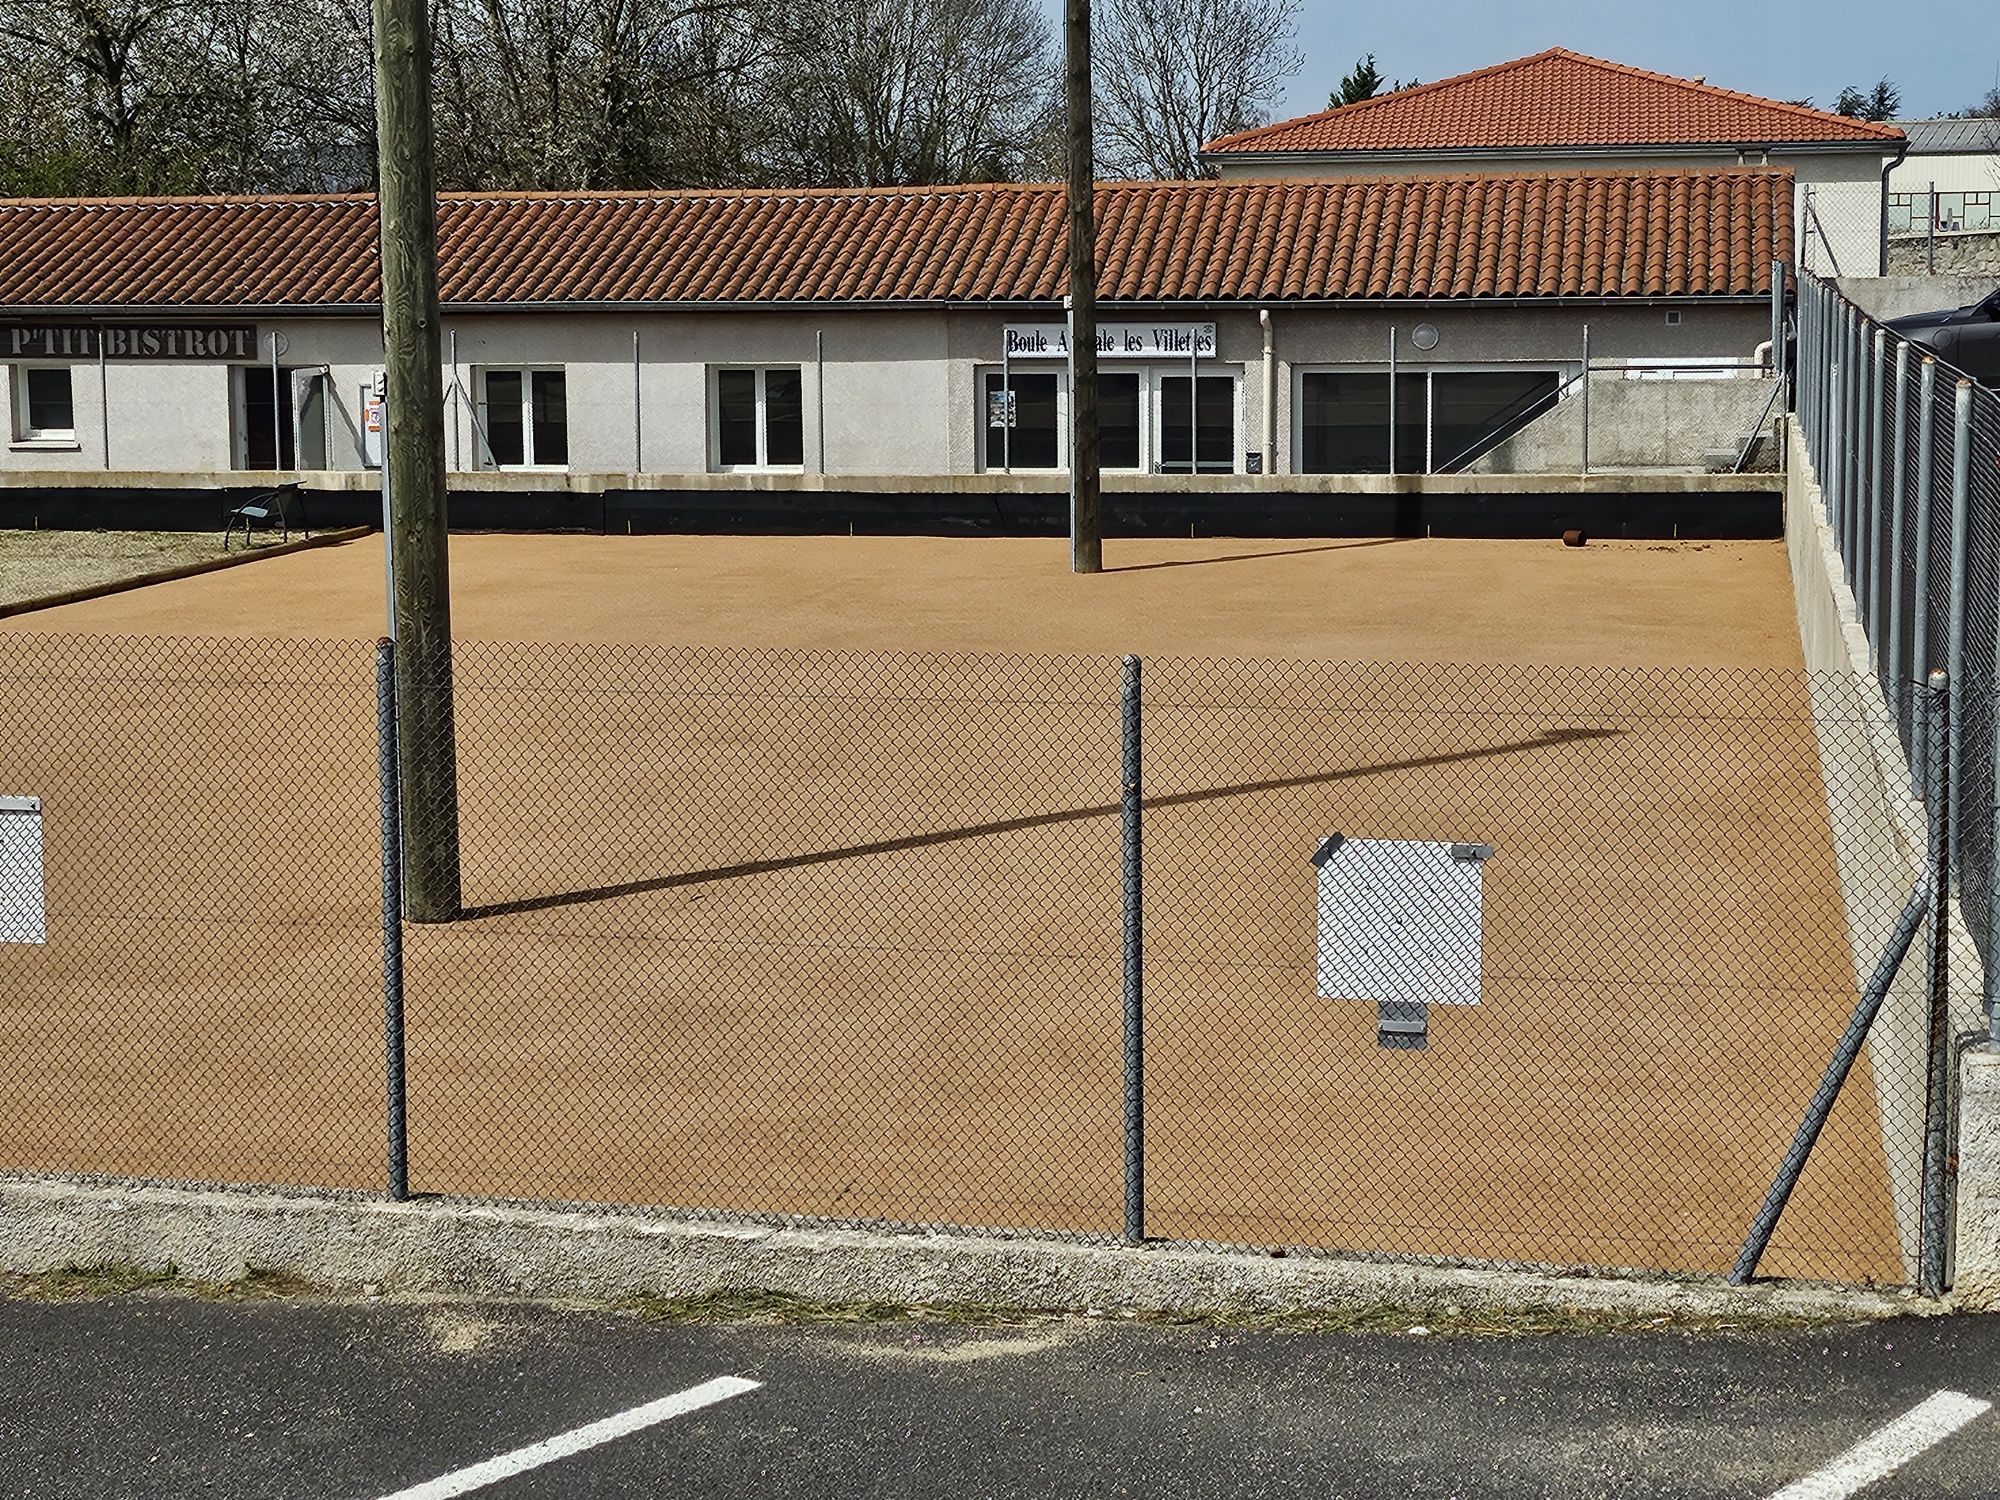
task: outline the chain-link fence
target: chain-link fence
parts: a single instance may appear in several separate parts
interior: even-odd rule
[[[35,847],[8,835],[0,971],[0,1168],[365,1189],[380,1185],[393,1100],[410,1190],[487,1198],[663,1207],[712,1214],[1280,1246],[1369,1254],[1719,1272],[1730,1267],[1856,1011],[1881,1010],[1790,1197],[1766,1271],[1901,1284],[1919,1275],[1927,1131],[1943,1118],[1934,1067],[1948,955],[1931,944],[1869,989],[1910,910],[1937,927],[1896,715],[1850,679],[1796,673],[460,645],[451,743],[412,748],[454,762],[463,907],[452,922],[381,924],[375,687],[365,644],[88,640],[0,634],[0,793],[35,799]]]
[[[2000,684],[2000,392],[1965,377],[1927,349],[1879,325],[1824,280],[1801,277],[1798,312],[1797,411],[1860,625],[1907,751],[1924,734],[1916,685],[1941,668],[1957,686],[1961,717],[1947,799],[1960,910],[1990,972],[2000,958],[2000,842],[2000,745],[1990,716],[1967,711]]]

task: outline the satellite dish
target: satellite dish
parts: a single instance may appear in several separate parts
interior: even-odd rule
[[[1440,340],[1439,330],[1433,324],[1421,323],[1412,332],[1412,342],[1418,350],[1427,352],[1436,348]]]

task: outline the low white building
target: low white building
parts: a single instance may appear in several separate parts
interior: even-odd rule
[[[1966,274],[1984,271],[2000,276],[2000,118],[1900,121],[1909,139],[1908,153],[1890,173],[1887,212],[1889,273],[1894,274],[1925,272]]]
[[[1036,185],[897,190],[445,195],[440,208],[449,469],[559,479],[603,475],[594,488],[823,494],[865,476],[913,493],[948,491],[996,474],[1060,489],[1068,392],[1063,327],[1065,223],[1061,188]],[[1149,183],[1100,188],[1104,467],[1113,475],[1244,476],[1461,470],[1560,399],[1588,347],[1597,361],[1753,364],[1769,335],[1773,263],[1791,259],[1789,173],[1581,173],[1297,183]],[[378,461],[376,385],[381,366],[374,203],[364,197],[23,202],[0,205],[0,337],[13,424],[0,503],[49,505],[42,492],[116,475],[164,490],[230,471],[363,471]]]
[[[1799,265],[1820,274],[1882,275],[1884,181],[1905,146],[1901,129],[1808,108],[1554,48],[1498,65],[1218,139],[1205,145],[1202,158],[1224,178],[1387,175],[1442,171],[1559,172],[1590,168],[1646,172],[1782,165],[1794,174]]]

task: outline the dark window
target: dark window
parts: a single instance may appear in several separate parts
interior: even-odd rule
[[[1057,415],[1058,378],[1052,374],[1013,374],[1009,383],[1002,374],[989,372],[985,378],[982,416],[985,421],[986,468],[993,469],[1053,469],[1059,467],[1060,437]],[[1005,420],[1005,395],[1011,383],[1013,418],[1011,425]]]
[[[74,432],[74,414],[70,371],[68,367],[42,367],[23,370],[25,388],[21,437],[26,438],[71,436]]]
[[[1162,422],[1160,444],[1161,467],[1164,472],[1233,473],[1236,459],[1235,381],[1229,376],[1201,376],[1197,382],[1184,375],[1167,377],[1160,381]],[[1191,396],[1195,409],[1190,411]]]
[[[239,374],[242,381],[244,419],[243,454],[245,469],[290,469],[295,467],[293,445],[293,401],[291,371],[281,366],[275,374],[269,365],[240,367]]]
[[[747,369],[724,369],[716,373],[716,390],[718,433],[717,463],[725,467],[757,465],[757,414],[756,371]]]
[[[725,369],[715,372],[716,462],[722,468],[799,467],[804,463],[802,372],[794,366],[765,369]]]
[[[498,467],[520,467],[526,462],[522,372],[515,370],[488,370],[484,375],[486,442],[492,462]]]
[[[803,464],[803,401],[801,372],[796,369],[772,369],[764,372],[766,452],[764,462],[771,466],[799,466]]]
[[[566,379],[563,371],[537,370],[530,373],[532,432],[532,462],[539,466],[566,465],[568,461],[566,401]]]
[[[1561,382],[1556,372],[1543,370],[1475,372],[1437,372],[1433,377],[1433,468],[1440,473],[1456,472],[1494,447],[1555,404]]]
[[[1108,373],[1099,376],[1100,465],[1107,469],[1138,469],[1143,466],[1140,427],[1141,377],[1135,373]]]
[[[1438,472],[1453,472],[1467,465],[1555,404],[1560,382],[1554,371],[1402,373],[1396,378],[1396,472],[1423,473],[1428,465]],[[1313,372],[1301,377],[1300,468],[1306,473],[1383,473],[1388,471],[1389,386],[1387,372]]]

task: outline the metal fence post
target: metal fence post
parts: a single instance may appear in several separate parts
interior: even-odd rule
[[[1864,622],[1872,654],[1879,663],[1886,643],[1881,616],[1881,562],[1886,549],[1884,491],[1884,435],[1886,408],[1887,332],[1878,327],[1874,333],[1870,383],[1869,437],[1867,531],[1862,550],[1866,589]]]
[[[1971,381],[1959,380],[1955,390],[1951,508],[1950,607],[1945,667],[1953,687],[1954,720],[1951,727],[1955,739],[1960,726],[1957,716],[1958,686],[1966,680],[1965,649],[1968,567]],[[1956,848],[1959,839],[1961,782],[1958,761],[1953,757],[1945,804],[1950,823],[1949,842]]]
[[[384,1017],[388,1197],[398,1201],[408,1198],[402,927],[403,915],[400,788],[395,685],[395,644],[387,638],[377,641],[376,667],[381,868],[382,970]]]
[[[1918,1290],[1926,1296],[1941,1296],[1946,1279],[1946,1225],[1949,1195],[1948,1158],[1951,1047],[1949,1029],[1949,909],[1953,827],[1947,811],[1949,798],[1937,792],[1957,779],[1952,744],[1954,683],[1947,671],[1932,671],[1924,686],[1930,730],[1926,746],[1932,793],[1929,804],[1929,882],[1930,906],[1925,979],[1927,1002],[1927,1069]]]
[[[1140,1244],[1145,1238],[1143,1094],[1144,1074],[1143,848],[1142,831],[1143,795],[1141,739],[1142,725],[1142,661],[1137,655],[1123,657],[1122,716],[1123,975],[1124,1237],[1129,1244]]]
[[[1896,343],[1893,376],[1890,464],[1891,468],[1888,571],[1886,594],[1886,669],[1884,676],[1892,689],[1905,678],[1903,606],[1904,598],[1904,521],[1908,496],[1905,475],[1907,452],[1907,395],[1909,343],[1899,338]]]
[[[1923,756],[1926,702],[1922,689],[1930,667],[1931,549],[1935,415],[1935,359],[1926,355],[1920,365],[1917,421],[1918,431],[1914,533],[1912,644],[1910,676],[1911,691],[1905,740],[1910,750],[1913,789],[1920,798],[1925,794]]]
[[[1843,452],[1845,441],[1843,389],[1851,374],[1844,357],[1844,341],[1836,336],[1829,344],[1829,352],[1834,356],[1829,375],[1826,428],[1825,459],[1821,476],[1823,496],[1836,542],[1843,554],[1841,561],[1845,565],[1845,522],[1843,489],[1845,476]],[[1834,331],[1837,336],[1844,320],[1836,317]]]
[[[1771,372],[1774,379],[1782,381],[1787,373],[1788,363],[1786,359],[1785,318],[1786,264],[1781,260],[1773,260],[1771,270],[1771,333],[1772,339]]]
[[[1850,306],[1848,310],[1847,360],[1852,377],[1845,385],[1846,412],[1844,453],[1847,476],[1843,486],[1846,529],[1845,557],[1847,574],[1851,589],[1858,589],[1859,575],[1857,561],[1860,526],[1862,455],[1865,439],[1862,428],[1863,398],[1866,376],[1864,350],[1865,336],[1859,312]]]
[[[1582,330],[1581,369],[1581,424],[1580,475],[1589,475],[1591,358],[1589,326],[1586,322]]]

